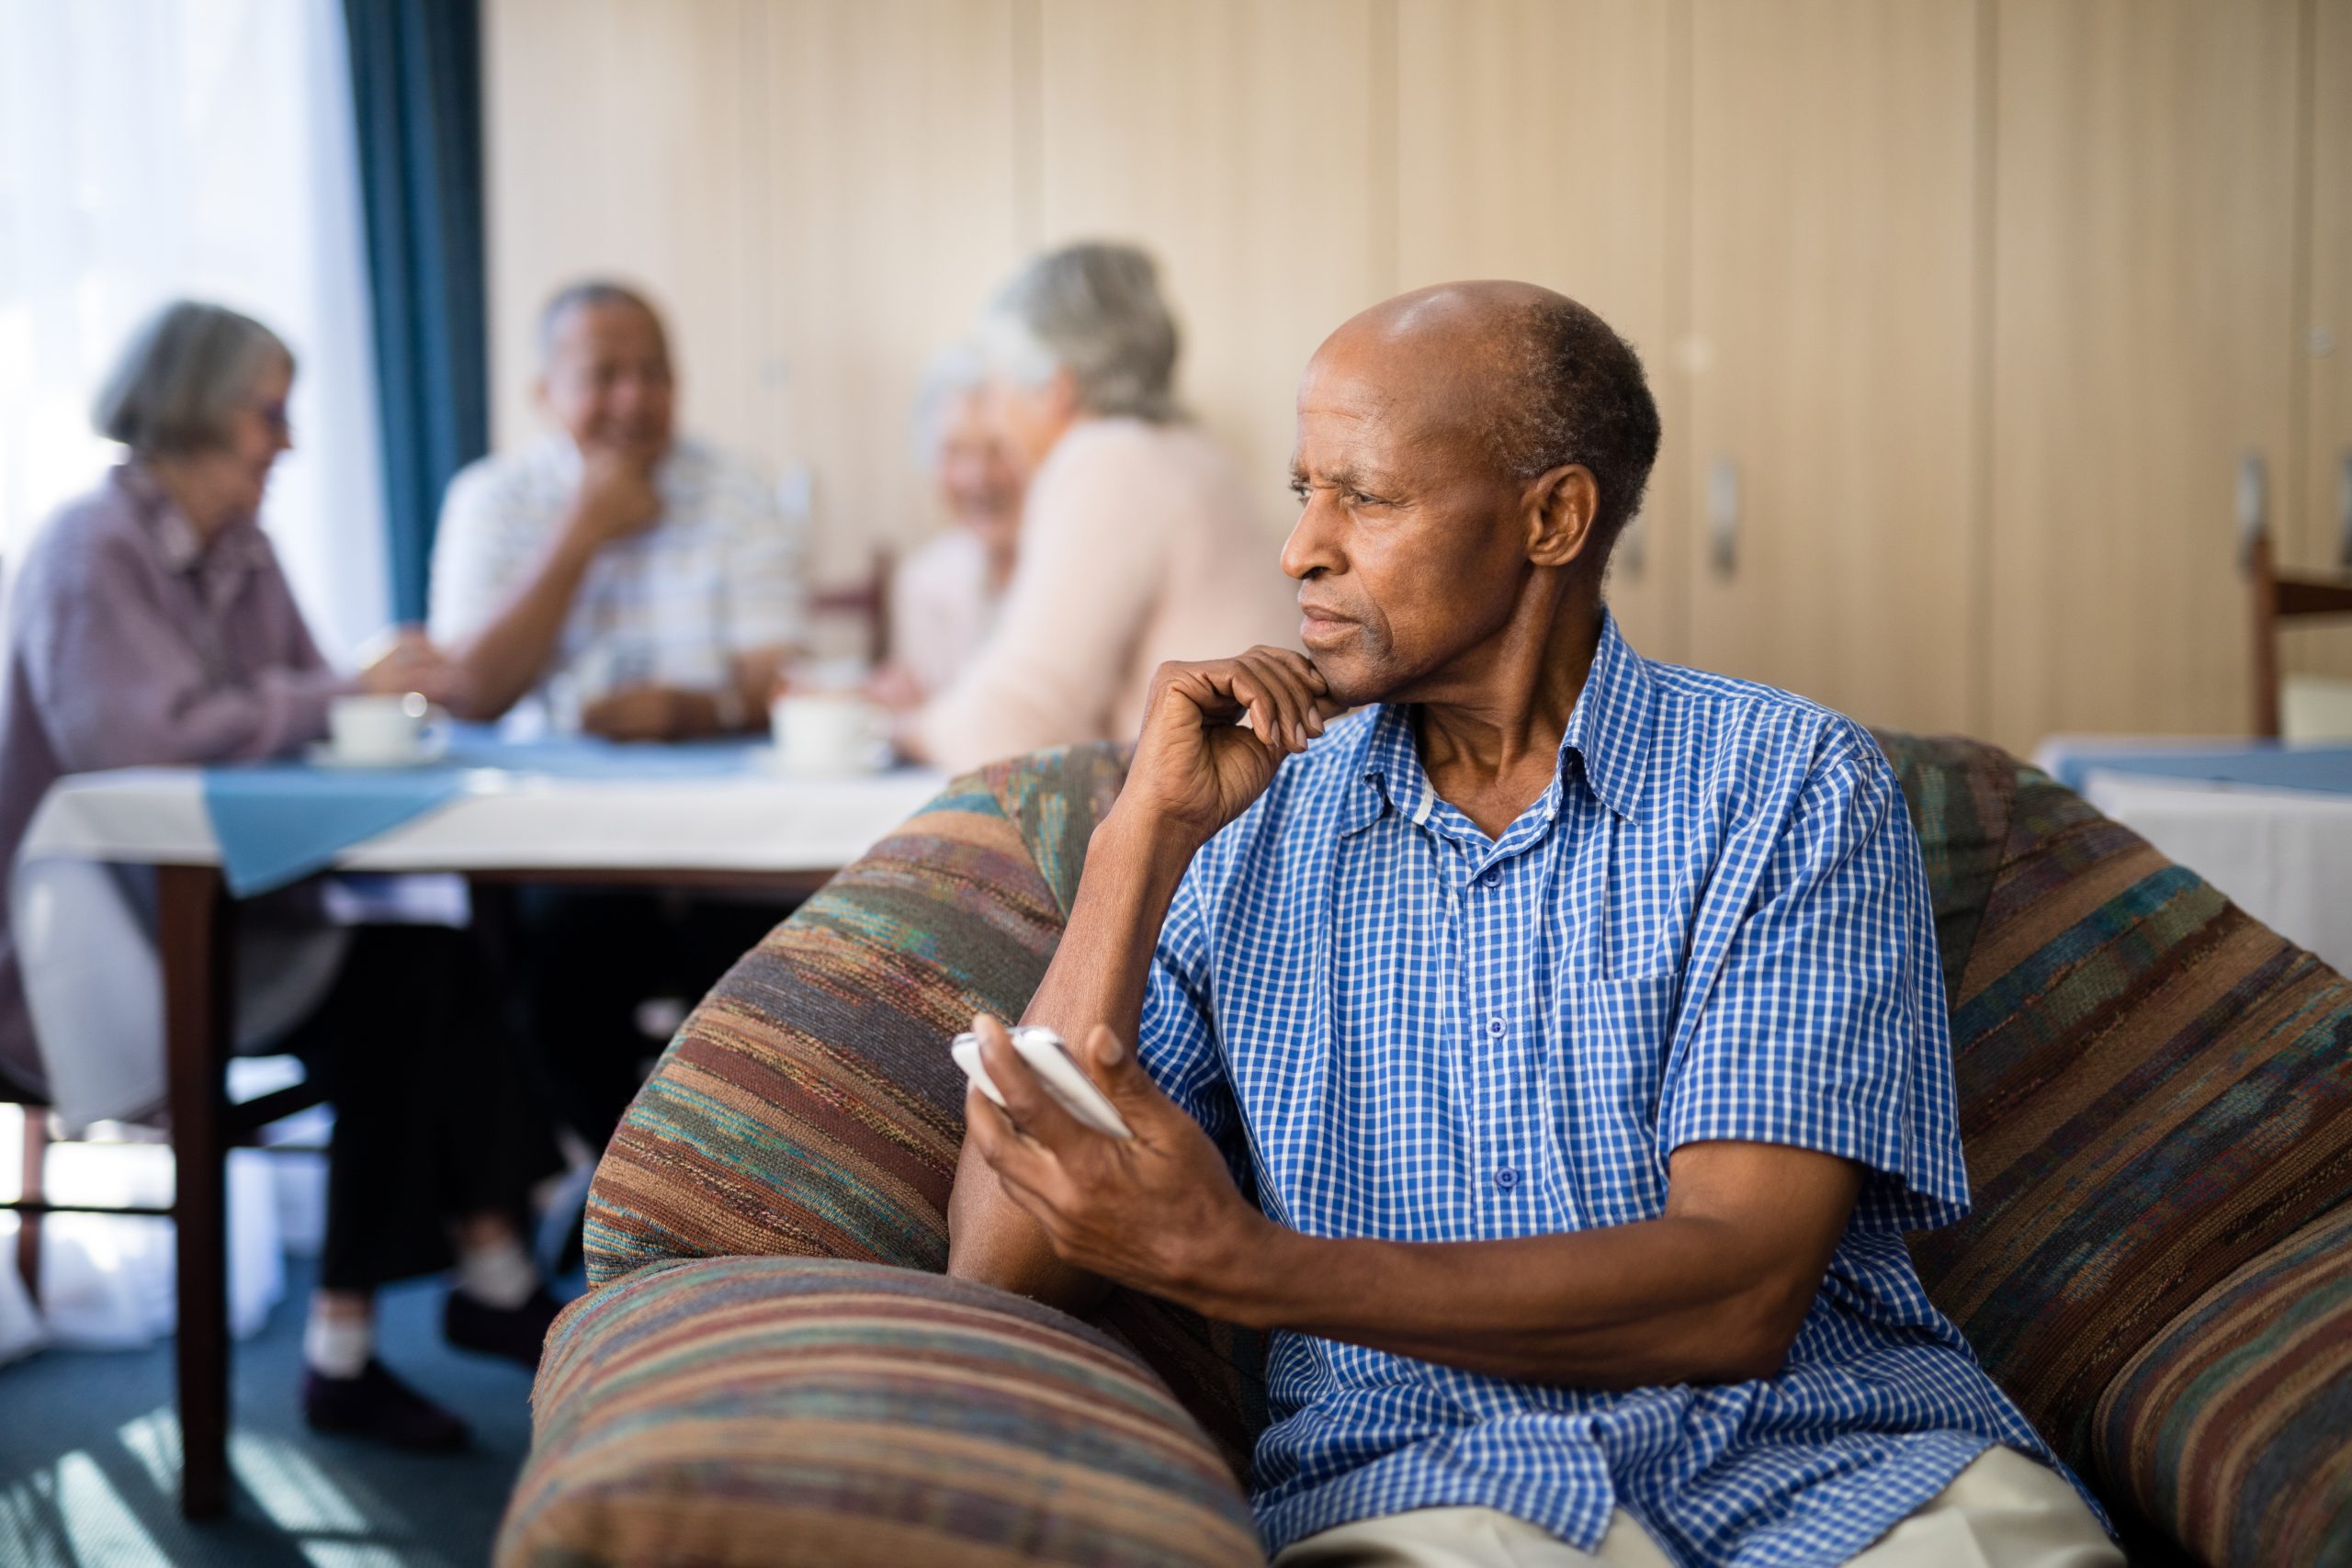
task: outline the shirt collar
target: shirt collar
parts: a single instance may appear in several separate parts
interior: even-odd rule
[[[1656,688],[1646,662],[1622,636],[1611,614],[1605,609],[1596,655],[1562,739],[1556,764],[1556,787],[1564,788],[1578,773],[1593,796],[1616,815],[1631,819],[1637,814],[1655,725]],[[1408,705],[1382,704],[1351,740],[1354,754],[1344,761],[1342,776],[1359,781],[1341,811],[1338,829],[1343,836],[1368,826],[1392,808],[1416,822],[1426,821],[1435,799],[1416,751]],[[1581,766],[1569,768],[1571,755]]]
[[[1566,759],[1572,750],[1581,759],[1583,776],[1593,795],[1616,815],[1631,819],[1637,816],[1655,727],[1656,686],[1647,663],[1622,636],[1612,614],[1604,607],[1601,629],[1594,660],[1567,726],[1561,746],[1561,777],[1566,778]]]

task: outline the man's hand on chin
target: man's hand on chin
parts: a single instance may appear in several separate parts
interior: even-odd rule
[[[1330,694],[1324,678],[1304,654],[1292,650],[1261,646],[1231,659],[1163,664],[1155,674],[1133,763],[1110,819],[1143,816],[1159,830],[1173,829],[1193,850],[1238,816],[1266,789],[1283,757],[1302,750],[1344,706]]]
[[[1214,1311],[1274,1227],[1240,1194],[1220,1153],[1202,1128],[1163,1094],[1108,1027],[1096,1026],[1075,1055],[1082,1069],[1113,1102],[1135,1136],[1124,1141],[1087,1128],[1063,1109],[1015,1050],[1001,1022],[985,1017],[975,1021],[988,1074],[1007,1100],[1001,1109],[976,1088],[967,1092],[967,1135],[1008,1198],[1037,1224],[1060,1261],[1087,1273],[1202,1310]]]

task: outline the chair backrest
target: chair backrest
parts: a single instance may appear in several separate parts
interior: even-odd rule
[[[864,629],[863,653],[868,661],[877,666],[886,660],[890,651],[888,591],[894,565],[892,551],[879,547],[872,555],[868,575],[856,581],[814,592],[809,598],[809,611],[814,617],[855,620]]]
[[[2045,776],[1979,743],[1884,735],[1923,846],[1953,1020],[1961,1117],[1977,1209],[1965,1224],[1914,1239],[1922,1277],[1997,1378],[2073,1462],[2107,1485],[2091,1427],[2095,1405],[2124,1363],[2240,1267],[2342,1202],[2352,1185],[2352,986]],[[820,1255],[938,1270],[945,1259],[944,1208],[960,1135],[961,1082],[944,1044],[978,1009],[1016,1016],[1042,976],[1071,904],[1089,834],[1124,780],[1125,752],[1096,745],[1041,753],[967,776],[812,899],[733,968],[681,1029],[608,1149],[592,1189],[588,1236],[593,1283],[665,1259],[738,1253]],[[1220,1441],[1237,1452],[1264,1418],[1255,1338],[1125,1296],[1106,1314]]]
[[[2277,570],[2273,544],[2267,530],[2257,530],[2247,538],[2247,561],[2252,597],[2254,733],[2260,737],[2276,739],[2281,735],[2282,623],[2335,616],[2352,617],[2352,574],[2282,573]],[[2348,459],[2346,480],[2346,510],[2352,513],[2352,459]],[[2352,525],[2347,525],[2346,549],[2352,549]]]

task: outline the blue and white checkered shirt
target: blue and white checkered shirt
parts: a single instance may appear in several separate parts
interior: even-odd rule
[[[1859,1207],[1780,1375],[1747,1383],[1604,1392],[1518,1382],[1291,1332],[1274,1337],[1268,1371],[1272,1419],[1254,1455],[1256,1508],[1271,1550],[1347,1521],[1431,1506],[1503,1509],[1590,1551],[1622,1506],[1681,1564],[1843,1562],[1920,1506],[1995,1443],[2057,1462],[1920,1287],[1901,1235],[1959,1219],[1969,1204],[1953,1100],[1946,1011],[1921,856],[1891,768],[1863,729],[1788,694],[1641,660],[1609,620],[1543,796],[1493,841],[1433,792],[1416,754],[1408,709],[1377,707],[1338,723],[1195,858],[1174,899],[1148,986],[1138,1056],[1158,1082],[1223,1145],[1270,1217],[1309,1235],[1441,1242],[1556,1233],[1655,1219],[1665,1210],[1670,1154],[1693,1140],[1743,1140],[1820,1149],[1867,1168]]]

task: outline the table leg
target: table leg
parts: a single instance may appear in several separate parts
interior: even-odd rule
[[[176,1170],[175,1205],[177,1271],[177,1382],[183,1462],[182,1513],[192,1520],[219,1517],[228,1508],[229,1344],[227,1292],[225,1064],[231,1039],[231,928],[222,915],[221,880],[214,866],[158,867],[159,933],[164,972],[171,1131]]]

